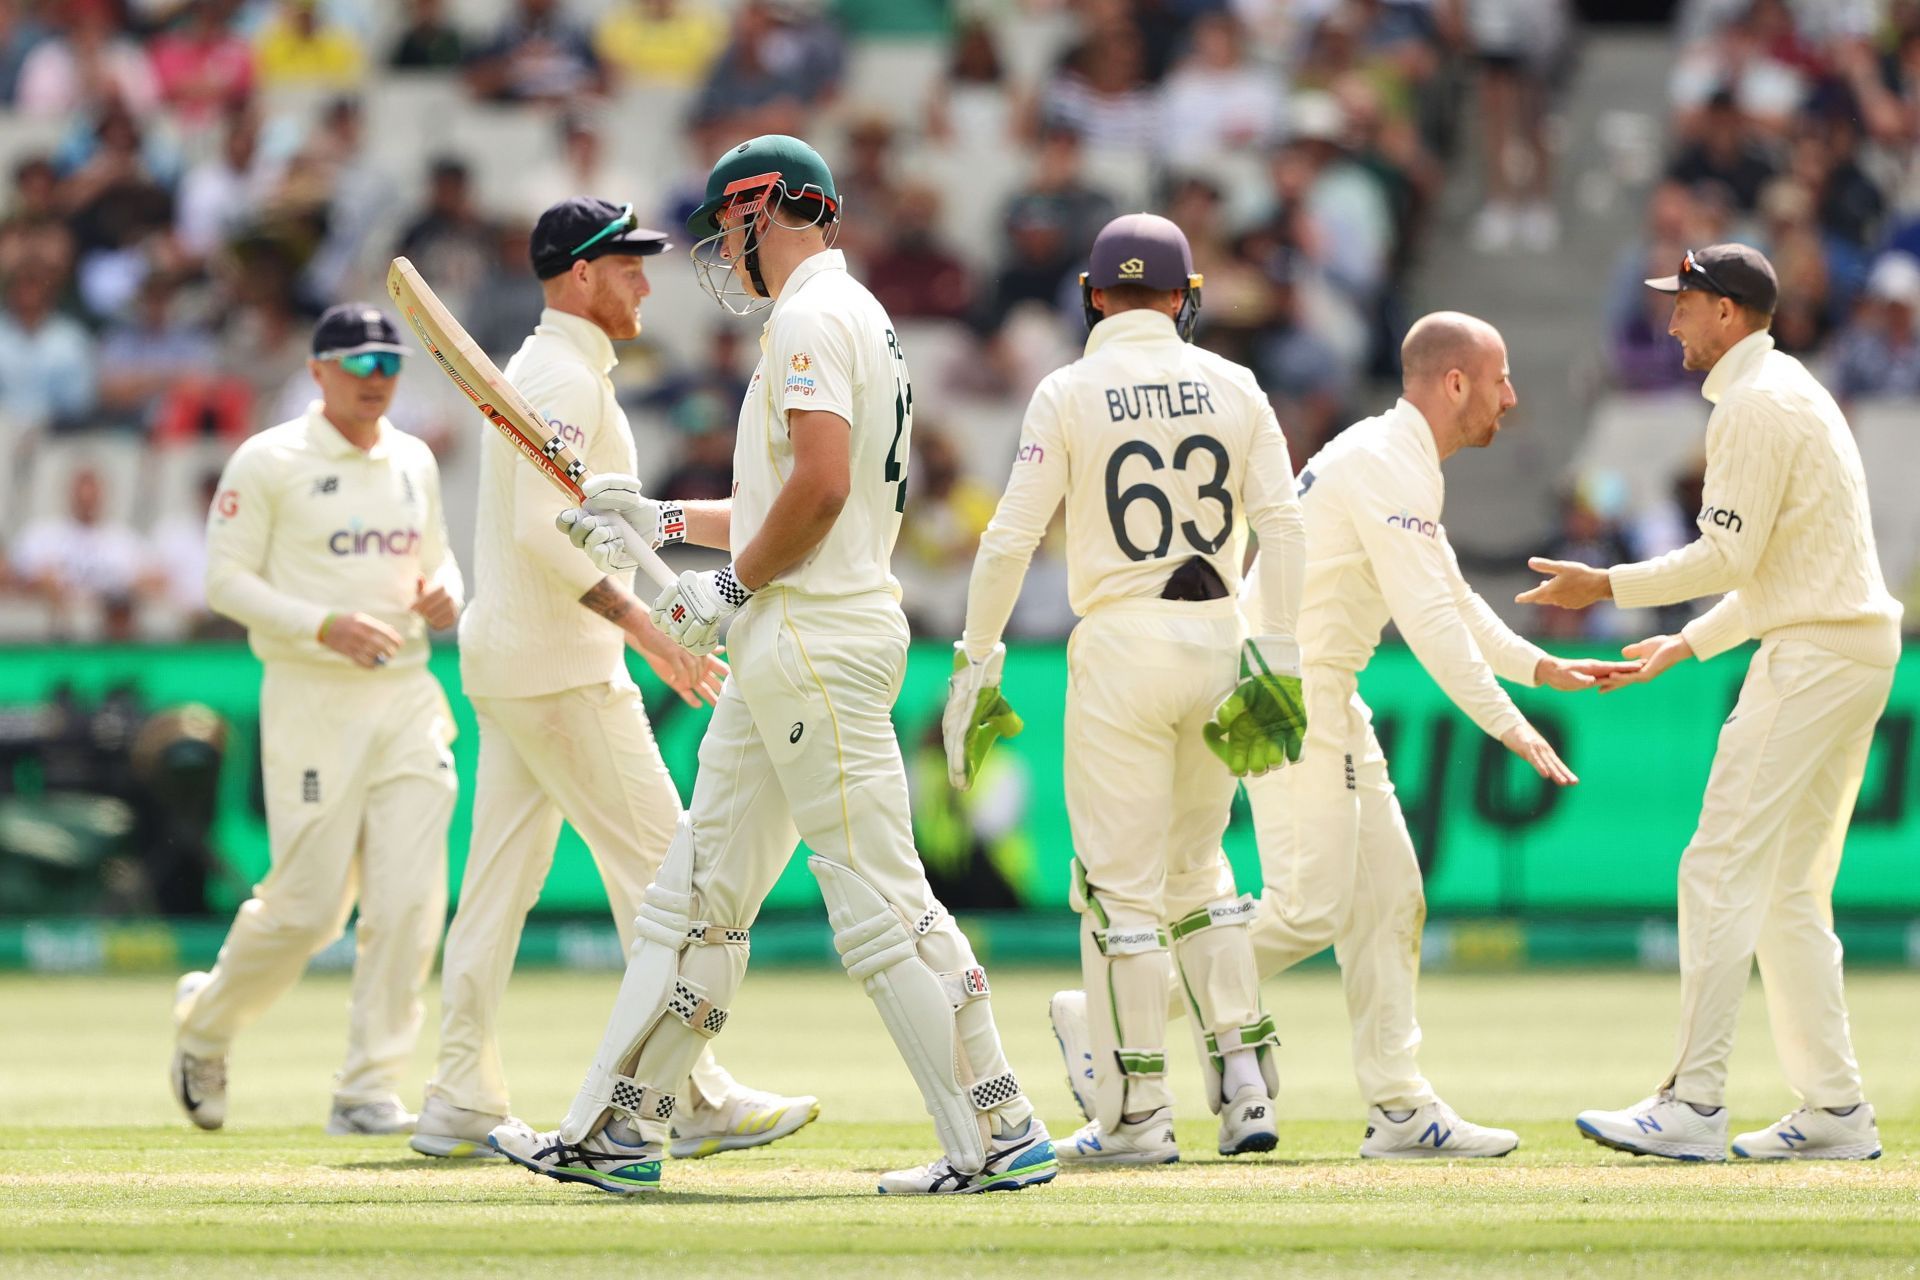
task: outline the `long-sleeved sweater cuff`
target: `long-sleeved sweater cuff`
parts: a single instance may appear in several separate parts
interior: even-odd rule
[[[1690,566],[1672,562],[1671,556],[1656,560],[1614,566],[1607,570],[1614,604],[1623,609],[1652,608],[1679,603],[1714,593],[1715,588],[1701,582]]]
[[[1736,602],[1723,602],[1707,613],[1687,623],[1681,631],[1698,660],[1706,661],[1736,647],[1751,637],[1744,612]]]
[[[1537,674],[1540,661],[1549,656],[1545,650],[1521,637],[1515,636],[1512,643],[1500,645],[1487,654],[1494,671],[1501,679],[1530,688],[1537,686]]]
[[[969,584],[963,644],[970,661],[984,662],[1000,642],[1022,586],[1029,561],[1025,558],[1017,559],[983,549],[975,561]]]

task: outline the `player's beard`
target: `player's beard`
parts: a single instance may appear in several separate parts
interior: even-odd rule
[[[604,280],[595,280],[588,301],[588,310],[595,323],[605,331],[610,339],[616,341],[629,340],[638,336],[641,328],[638,304],[625,301],[611,284]]]

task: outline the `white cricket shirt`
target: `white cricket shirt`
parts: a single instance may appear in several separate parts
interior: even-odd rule
[[[1864,470],[1853,435],[1836,402],[1799,360],[1775,350],[1771,334],[1757,331],[1724,352],[1703,385],[1703,395],[1715,405],[1706,434],[1707,462],[1698,540],[1656,559],[1609,569],[1614,601],[1624,608],[1658,606],[1725,592],[1721,602],[1682,629],[1697,657],[1704,661],[1752,637],[1804,639],[1865,664],[1889,668],[1899,660],[1901,606],[1886,589],[1871,527]]]
[[[570,504],[560,489],[519,454],[498,431],[483,432],[474,556],[475,593],[459,629],[463,686],[470,696],[532,698],[590,684],[631,681],[624,660],[625,632],[578,601],[605,576],[555,527],[555,517]],[[599,326],[582,317],[549,308],[502,372],[593,472],[634,473],[637,461],[631,431],[608,374],[618,361],[611,341]]]
[[[304,662],[353,668],[351,660],[320,643],[316,634],[329,613],[366,613],[395,630],[404,640],[388,669],[422,666],[428,654],[426,622],[411,609],[421,583],[444,586],[457,601],[463,593],[460,571],[448,548],[435,459],[427,445],[381,419],[375,444],[365,452],[347,441],[325,417],[317,400],[303,416],[245,439],[226,464],[207,523],[207,600],[211,608],[246,625],[252,650],[265,662]]]
[[[1295,637],[1301,589],[1304,536],[1287,445],[1268,400],[1251,371],[1181,340],[1171,318],[1154,310],[1133,310],[1099,321],[1089,334],[1084,357],[1045,378],[1029,405],[1006,491],[983,538],[970,587],[965,643],[971,657],[983,659],[1000,639],[1030,557],[1064,498],[1070,604],[1082,617],[1113,602],[1162,598],[1170,576],[1195,558],[1212,567],[1230,596],[1239,594],[1246,525],[1260,536],[1264,607],[1251,621],[1256,634]]]
[[[1395,622],[1418,659],[1460,709],[1488,734],[1497,738],[1524,720],[1495,676],[1531,687],[1542,650],[1510,630],[1464,580],[1441,521],[1444,489],[1439,457],[1430,426],[1416,406],[1401,398],[1388,412],[1355,425],[1333,439],[1301,470],[1299,485],[1306,528],[1306,576],[1299,635],[1305,661],[1356,673],[1367,667],[1389,618]]]
[[[836,413],[850,423],[850,493],[827,536],[806,556],[767,583],[812,595],[845,596],[884,589],[900,595],[889,562],[902,520],[912,428],[912,390],[907,365],[886,311],[870,292],[847,272],[843,253],[829,249],[809,257],[796,268],[771,309],[760,339],[762,354],[739,412],[734,461],[735,486],[730,515],[730,549],[736,559],[759,531],[794,465],[786,414],[793,409]]]

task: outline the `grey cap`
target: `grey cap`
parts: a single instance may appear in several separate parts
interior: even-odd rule
[[[1156,290],[1188,289],[1193,271],[1191,250],[1183,232],[1174,222],[1158,215],[1143,212],[1116,217],[1101,230],[1093,244],[1085,283],[1092,288],[1109,288],[1121,285],[1137,285]]]
[[[1725,243],[1687,251],[1675,275],[1644,280],[1647,286],[1659,292],[1676,293],[1686,290],[1705,292],[1726,297],[1740,304],[1769,315],[1775,311],[1778,298],[1778,281],[1773,267],[1764,254],[1748,245]]]

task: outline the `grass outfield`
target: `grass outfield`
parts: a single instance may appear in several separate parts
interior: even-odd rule
[[[328,1139],[321,1132],[344,1026],[344,981],[312,977],[239,1042],[233,1058],[229,1129],[202,1135],[178,1117],[165,1086],[169,982],[160,979],[5,977],[0,993],[0,1275],[137,1275],[811,1275],[1184,1274],[1500,1276],[1913,1276],[1920,1253],[1920,1057],[1912,1026],[1920,980],[1910,974],[1861,974],[1850,984],[1859,1048],[1889,1154],[1870,1164],[1700,1167],[1636,1161],[1578,1141],[1569,1118],[1581,1106],[1630,1104],[1656,1078],[1670,1051],[1676,980],[1636,974],[1429,977],[1421,986],[1429,1074],[1467,1116],[1519,1128],[1523,1148],[1505,1161],[1379,1165],[1354,1158],[1362,1133],[1337,979],[1322,971],[1267,986],[1282,1032],[1282,1144],[1273,1158],[1217,1159],[1190,1052],[1176,1055],[1184,1162],[1169,1169],[1063,1174],[1053,1185],[1018,1193],[924,1202],[873,1196],[873,1172],[930,1158],[931,1128],[866,999],[837,973],[753,974],[717,1047],[742,1079],[823,1099],[823,1119],[773,1149],[667,1166],[665,1193],[631,1200],[539,1179],[510,1167],[424,1160],[396,1140]],[[539,1126],[556,1124],[590,1055],[615,984],[611,975],[527,974],[515,981],[504,1022],[517,1110]],[[1043,1010],[1063,975],[1000,969],[994,993],[1013,1062],[1056,1135],[1076,1122]],[[1749,995],[1733,1073],[1735,1130],[1771,1120],[1787,1109],[1757,990]],[[431,1030],[413,1074],[428,1074]]]

